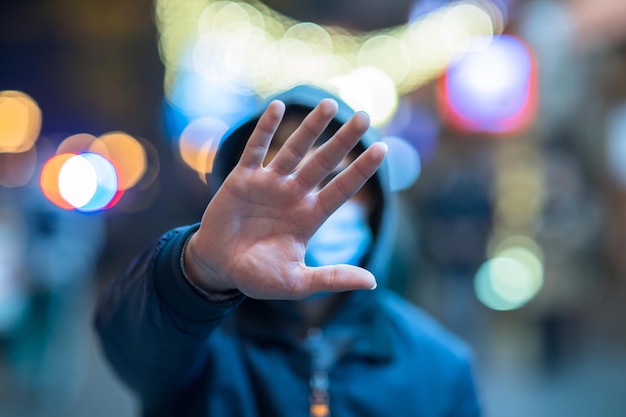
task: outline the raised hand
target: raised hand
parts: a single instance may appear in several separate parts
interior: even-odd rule
[[[272,139],[286,110],[282,102],[274,101],[267,108],[250,137],[239,161],[206,208],[199,229],[191,238],[185,254],[185,267],[191,279],[203,289],[217,292],[236,289],[250,297],[260,299],[300,299],[318,292],[334,292],[359,289],[370,289],[376,286],[375,277],[365,269],[348,265],[334,265],[312,268],[304,265],[304,256],[308,240],[328,217],[333,212],[356,193],[375,172],[382,162],[386,152],[386,145],[382,143],[372,145],[327,184],[320,188],[320,183],[341,164],[369,126],[369,117],[359,111],[323,145],[311,151],[311,147],[337,112],[336,101],[327,99],[322,101],[303,121],[267,165],[263,166]]]

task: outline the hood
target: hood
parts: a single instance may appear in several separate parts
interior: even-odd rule
[[[327,91],[309,85],[300,85],[278,94],[269,98],[260,105],[256,111],[236,124],[223,136],[214,161],[213,170],[209,179],[214,191],[219,187],[238,161],[245,145],[258,120],[269,103],[276,99],[282,101],[286,108],[285,113],[311,111],[323,98],[333,98],[338,104],[338,112],[328,128],[335,130],[348,121],[355,111],[338,97]],[[376,206],[369,220],[374,236],[374,242],[371,249],[362,266],[366,268],[375,275],[379,285],[384,285],[387,281],[390,253],[393,247],[394,219],[394,196],[390,190],[389,183],[387,161],[385,161],[374,176],[369,180],[377,195]],[[362,151],[370,145],[383,139],[374,128],[370,127],[362,137],[357,147]]]

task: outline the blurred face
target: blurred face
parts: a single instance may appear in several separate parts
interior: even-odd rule
[[[304,116],[298,115],[291,115],[287,114],[284,118],[272,140],[264,164],[265,166],[271,161],[290,135],[293,133],[303,120]],[[375,206],[375,195],[370,184],[367,184],[349,200],[365,205],[371,214]],[[321,188],[330,181],[353,161],[358,155],[358,151],[355,150],[346,157],[337,167],[320,185]],[[310,155],[316,147],[313,147],[309,153]]]

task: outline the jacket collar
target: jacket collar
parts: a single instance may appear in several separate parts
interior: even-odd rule
[[[344,356],[360,357],[375,362],[386,361],[392,359],[391,328],[383,312],[380,293],[387,290],[381,289],[373,291],[354,291],[347,294],[340,307],[321,327],[324,337],[331,340],[336,337],[352,340]],[[289,349],[304,350],[304,342],[308,329],[291,301],[264,301],[248,299],[236,310],[235,327],[242,337],[253,340],[257,343],[269,345],[286,345]]]

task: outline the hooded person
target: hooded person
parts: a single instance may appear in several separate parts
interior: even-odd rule
[[[171,230],[140,254],[100,297],[94,320],[104,353],[120,377],[137,395],[145,416],[277,417],[286,416],[480,416],[480,411],[472,369],[472,356],[466,345],[409,302],[386,288],[395,226],[394,198],[388,187],[384,145],[363,112],[356,112],[329,92],[308,86],[297,86],[274,97],[224,135],[215,159],[211,180],[215,190],[200,223]]]

